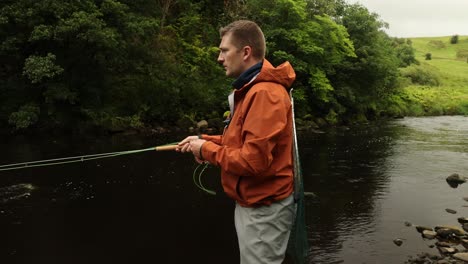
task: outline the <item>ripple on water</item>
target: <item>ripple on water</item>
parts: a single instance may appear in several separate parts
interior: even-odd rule
[[[36,187],[30,183],[19,183],[21,184],[16,184],[8,186],[2,187],[0,187],[0,202],[1,204],[5,204],[9,202],[16,201],[27,198],[31,195],[31,193]]]

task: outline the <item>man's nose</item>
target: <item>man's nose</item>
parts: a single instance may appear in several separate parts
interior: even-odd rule
[[[223,63],[224,59],[224,58],[220,52],[217,59],[218,63]]]

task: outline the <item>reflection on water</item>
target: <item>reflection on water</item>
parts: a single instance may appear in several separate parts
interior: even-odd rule
[[[303,150],[302,157],[306,190],[313,190],[319,198],[309,205],[307,213],[309,220],[311,252],[312,263],[339,263],[346,260],[346,263],[352,263],[348,257],[339,255],[343,253],[359,256],[361,261],[366,258],[361,253],[362,248],[356,247],[358,242],[376,231],[376,226],[374,213],[376,208],[375,198],[385,194],[389,182],[388,175],[381,172],[386,168],[385,158],[391,155],[395,133],[394,129],[384,129],[380,126],[373,125],[356,128],[349,130],[340,130],[318,135],[306,135],[301,138]],[[375,242],[367,240],[362,242],[371,244]],[[355,240],[354,243],[346,244],[351,240]]]
[[[66,165],[1,172],[0,183],[2,190],[15,190],[13,194],[5,192],[4,196],[9,197],[22,194],[24,190],[12,187],[25,182],[35,187],[29,196],[22,199],[11,199],[0,205],[0,225],[3,238],[0,243],[0,263],[145,263],[149,258],[157,263],[185,263],[194,262],[217,263],[226,258],[234,264],[237,257],[235,235],[232,218],[233,203],[223,195],[212,197],[195,187],[192,181],[192,173],[196,166],[191,156],[173,152],[147,152],[133,155]],[[66,137],[58,139],[43,137],[20,137],[12,139],[3,144],[0,156],[1,164],[126,150],[139,149],[176,141],[183,136],[148,138],[123,136],[100,139],[76,137]],[[220,191],[218,172],[214,167],[205,171],[203,179],[206,187]]]
[[[457,217],[445,212],[445,208],[453,208],[463,212],[462,203],[463,194],[467,193],[466,186],[461,186],[457,189],[450,188],[445,181],[446,177],[453,173],[467,174],[468,168],[466,160],[468,137],[468,117],[427,117],[425,118],[407,118],[387,123],[356,128],[351,130],[305,137],[302,142],[304,171],[309,172],[306,178],[306,189],[312,190],[318,194],[319,200],[312,202],[308,208],[311,247],[311,263],[403,263],[409,255],[415,255],[422,252],[431,252],[428,241],[423,241],[413,227],[406,227],[403,222],[408,221],[416,225],[434,226],[440,224],[457,225]],[[401,238],[405,242],[399,248],[391,242],[396,238]]]
[[[217,168],[209,168],[203,177],[205,187],[216,191],[218,195],[210,196],[193,185],[192,174],[196,166],[191,156],[173,152],[148,152],[137,154],[68,165],[0,172],[0,225],[3,239],[0,243],[0,258],[2,263],[143,263],[150,259],[157,263],[238,263],[237,244],[233,222],[233,202],[222,194]],[[457,217],[466,212],[462,198],[468,192],[463,184],[454,190],[444,180],[451,173],[467,174],[468,132],[468,117],[427,117],[404,119],[330,131],[323,134],[301,133],[299,139],[306,191],[314,192],[318,197],[307,199],[306,206],[308,232],[310,243],[310,263],[403,263],[409,255],[431,250],[414,228],[405,226],[405,221],[420,225],[457,224]],[[136,149],[177,141],[184,137],[171,135],[164,138],[114,137],[104,139],[69,137],[54,139],[43,137],[16,137],[1,145],[0,164],[61,157]],[[446,207],[458,210],[460,215],[453,215],[445,212]],[[399,248],[392,243],[395,238],[401,238],[404,244]]]
[[[31,191],[35,189],[33,185],[31,184],[27,184],[21,183],[19,184],[15,184],[10,186],[2,187],[0,189],[0,204],[5,204],[11,201],[19,200],[24,198],[28,198],[30,195]]]

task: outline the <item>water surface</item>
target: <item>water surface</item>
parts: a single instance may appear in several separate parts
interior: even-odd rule
[[[204,186],[217,192],[216,196],[208,195],[193,184],[193,172],[196,166],[191,156],[173,152],[146,152],[131,155],[74,164],[0,172],[0,226],[2,237],[0,248],[1,263],[147,263],[238,263],[238,252],[233,220],[233,202],[222,193],[217,168],[208,168],[202,178]],[[306,200],[306,209],[310,252],[309,263],[403,263],[409,256],[432,251],[429,247],[434,241],[424,241],[413,227],[404,226],[405,221],[418,225],[434,226],[441,224],[458,225],[456,217],[467,216],[468,207],[461,197],[468,196],[466,184],[453,189],[445,181],[446,176],[456,173],[468,176],[468,116],[409,118],[354,127],[330,130],[325,133],[300,133],[299,142],[306,191],[314,192],[318,198]],[[143,148],[180,140],[183,136],[167,135],[143,138],[139,136],[119,136],[100,138],[73,136],[53,137],[25,136],[12,138],[1,145],[0,164]],[[393,244],[395,237],[405,241],[400,248]],[[445,212],[446,207],[458,211],[455,215]]]
[[[405,227],[405,222],[432,227],[445,224],[458,226],[457,217],[466,216],[468,209],[462,197],[468,195],[466,185],[460,185],[457,189],[451,188],[444,179],[452,173],[468,176],[467,154],[468,150],[468,118],[458,116],[440,117],[407,118],[390,122],[376,124],[314,136],[306,135],[302,142],[304,171],[308,174],[305,187],[317,193],[320,198],[309,205],[308,210],[311,245],[311,263],[403,263],[408,257],[423,252],[431,252],[437,254],[436,250],[428,248],[435,242],[423,240],[413,227]],[[392,241],[399,237],[405,242],[398,248]],[[446,213],[446,207],[458,211],[456,215]]]

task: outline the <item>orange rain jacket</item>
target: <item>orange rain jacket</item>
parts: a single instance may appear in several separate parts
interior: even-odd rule
[[[202,135],[203,139],[208,140],[203,145],[201,151],[203,159],[221,168],[221,180],[223,188],[227,195],[237,201],[241,206],[254,207],[270,204],[275,201],[281,200],[289,196],[293,191],[292,130],[292,110],[289,95],[290,88],[295,79],[295,73],[290,63],[286,62],[275,68],[265,59],[260,72],[254,80],[234,92],[234,111],[230,123],[225,129],[223,135]]]

